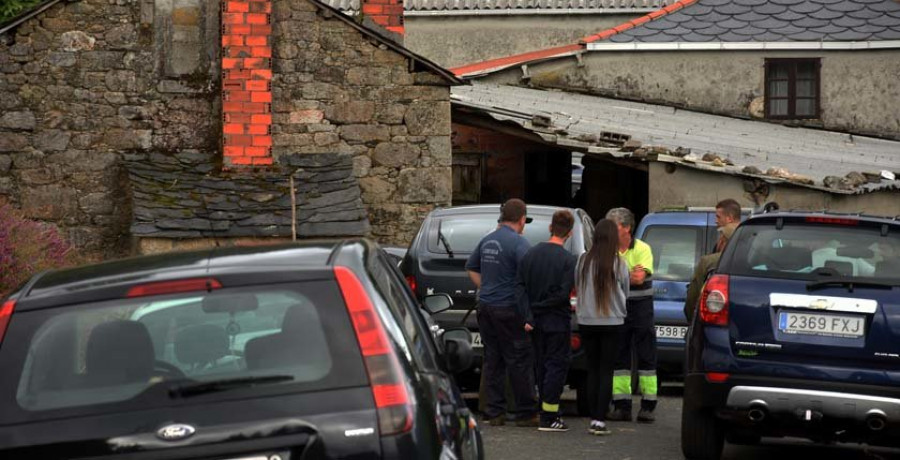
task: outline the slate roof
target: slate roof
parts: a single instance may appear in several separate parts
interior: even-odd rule
[[[900,178],[900,142],[805,128],[789,127],[778,124],[706,114],[668,107],[558,91],[547,91],[518,87],[476,83],[470,86],[451,88],[455,118],[460,111],[484,114],[500,122],[510,122],[535,134],[548,143],[586,153],[643,161],[654,158],[636,156],[617,147],[609,148],[617,139],[639,141],[646,152],[661,152],[659,161],[676,162],[688,167],[756,178],[771,182],[789,182],[799,186],[841,194],[849,194],[900,188],[900,180],[885,180],[847,186],[840,180],[852,172],[860,173],[890,171]],[[734,165],[716,166],[700,160],[706,153],[715,154]],[[749,165],[763,172],[780,167],[779,176],[744,172]],[[550,127],[533,124],[536,115],[549,118]],[[810,179],[804,183],[796,177],[785,177],[784,172]],[[668,156],[674,152],[681,156]]]
[[[717,42],[816,42],[825,41],[832,42],[900,40],[900,2],[893,0],[697,0],[693,4],[610,36],[608,41],[616,43]]]
[[[183,153],[173,156],[157,154],[145,155],[128,154],[125,163],[132,187],[133,215],[131,234],[138,237],[184,238],[217,237],[290,237],[292,232],[289,175],[294,174],[297,205],[297,231],[299,237],[344,236],[363,236],[370,230],[357,179],[352,175],[352,157],[330,154],[293,155],[279,157],[280,168],[262,172],[238,171],[214,176],[207,174],[213,169],[214,159],[209,155],[194,153]]]
[[[654,10],[667,5],[671,0],[404,0],[404,8],[407,13],[443,11],[470,12],[523,12],[540,10],[550,12],[557,10],[569,13],[605,11],[611,13]],[[324,0],[328,5],[345,12],[354,12],[360,9],[361,0]]]

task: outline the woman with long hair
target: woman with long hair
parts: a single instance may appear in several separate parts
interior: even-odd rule
[[[605,422],[606,414],[611,398],[614,361],[618,347],[618,339],[626,314],[626,300],[629,290],[629,275],[627,265],[618,254],[618,230],[616,224],[608,219],[602,219],[595,227],[591,249],[581,257],[576,268],[576,280],[577,297],[576,310],[579,330],[585,347],[588,371],[586,388],[591,418],[589,433],[596,435],[607,435],[611,433]]]

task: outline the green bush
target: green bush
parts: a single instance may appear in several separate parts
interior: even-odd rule
[[[0,0],[0,24],[3,24],[19,14],[36,5],[42,2],[40,0]]]

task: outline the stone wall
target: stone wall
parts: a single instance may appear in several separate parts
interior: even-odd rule
[[[217,2],[210,0],[182,0],[162,2],[127,0],[85,0],[60,3],[10,32],[0,42],[0,197],[20,206],[27,216],[59,225],[71,241],[85,252],[107,256],[128,252],[131,215],[127,176],[120,165],[121,154],[128,152],[149,153],[152,160],[176,151],[186,152],[216,149],[219,142],[218,105],[214,90],[215,72],[209,70],[216,47],[207,47],[209,17],[217,18]],[[213,21],[212,34],[218,31]]]
[[[900,50],[875,51],[828,51],[824,52],[772,51],[765,52],[753,51],[589,52],[584,55],[584,67],[579,67],[574,57],[530,65],[531,84],[540,87],[570,88],[605,96],[672,105],[705,112],[751,118],[762,118],[764,103],[764,58],[821,58],[821,119],[794,123],[826,129],[900,139],[900,119],[897,115],[896,101],[900,101]],[[494,83],[520,84],[521,70],[514,68],[491,76],[486,79]]]
[[[283,155],[318,153],[337,153],[353,157],[355,175],[359,178],[363,200],[367,208],[373,236],[380,241],[395,244],[407,244],[414,236],[424,215],[436,206],[449,205],[451,198],[450,104],[448,83],[430,72],[412,72],[407,58],[354,29],[325,10],[303,0],[274,2],[273,57],[273,155],[277,163]]]
[[[83,0],[59,3],[0,38],[0,197],[22,208],[29,217],[54,223],[83,251],[107,257],[126,254],[132,250],[129,227],[133,222],[131,188],[122,158],[144,158],[151,163],[178,164],[181,158],[214,158],[209,164],[197,166],[210,174],[218,174],[222,166],[222,105],[220,83],[220,4],[219,0]],[[448,82],[429,72],[412,72],[407,58],[306,0],[277,1],[273,19],[273,156],[315,153],[349,155],[371,222],[371,235],[387,243],[404,244],[413,237],[422,216],[435,206],[450,203],[450,111]]]

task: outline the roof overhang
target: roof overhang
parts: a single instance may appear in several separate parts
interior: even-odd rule
[[[900,49],[900,40],[888,40],[884,41],[846,42],[704,42],[642,43],[638,42],[628,43],[619,43],[597,42],[586,44],[586,51],[742,51],[765,50],[805,51],[861,50]]]
[[[463,10],[459,9],[449,10],[406,10],[404,17],[445,17],[450,16],[454,17],[471,16],[550,16],[573,15],[618,15],[645,14],[656,10],[656,8],[527,8],[508,8],[504,9],[477,9]]]

